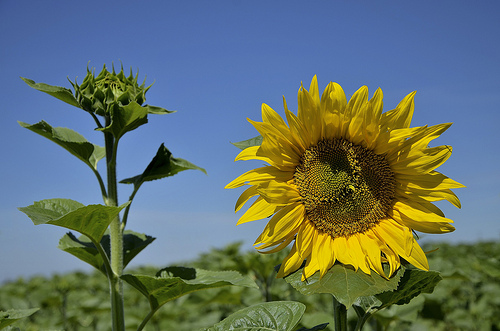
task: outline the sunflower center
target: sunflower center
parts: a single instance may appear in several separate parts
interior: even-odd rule
[[[318,230],[328,233],[333,237],[341,236],[346,237],[356,233],[361,233],[369,229],[385,216],[394,198],[395,182],[394,175],[384,155],[377,155],[372,151],[343,139],[333,139],[331,140],[322,140],[316,145],[306,150],[294,174],[294,181],[302,198],[308,219],[313,222]]]

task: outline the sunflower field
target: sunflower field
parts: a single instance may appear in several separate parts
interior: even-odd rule
[[[428,243],[423,246],[426,251],[436,250],[428,255],[431,270],[439,271],[443,277],[432,293],[420,295],[405,305],[394,305],[372,316],[367,322],[363,330],[500,330],[500,260],[500,244],[495,242],[482,242],[475,244]],[[145,330],[175,330],[182,331],[205,330],[240,309],[268,301],[298,301],[306,305],[306,310],[295,330],[306,329],[329,323],[324,330],[334,330],[331,300],[331,296],[326,294],[303,295],[296,291],[284,279],[276,279],[276,271],[270,272],[284,257],[283,253],[267,255],[243,251],[240,242],[200,255],[196,260],[184,262],[183,265],[209,270],[235,270],[254,279],[260,288],[229,287],[219,288],[192,293],[167,303],[153,317]],[[5,330],[106,330],[110,328],[108,290],[103,274],[97,272],[91,273],[77,272],[46,277],[36,276],[26,279],[22,278],[4,283],[0,288],[0,310],[40,308],[37,312],[9,326]],[[130,286],[125,286],[125,305],[127,329],[135,330],[149,309],[148,301]],[[135,274],[154,274],[157,267],[142,267],[135,270]],[[348,309],[348,321],[351,325],[355,322],[355,312]]]

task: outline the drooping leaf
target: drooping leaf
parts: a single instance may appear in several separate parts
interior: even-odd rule
[[[35,81],[26,78],[20,77],[23,81],[33,88],[46,93],[75,107],[81,108],[78,102],[74,96],[71,90],[63,87],[49,85],[44,83],[35,83]]]
[[[379,309],[389,306],[393,304],[400,305],[406,304],[410,302],[410,300],[422,293],[432,293],[435,287],[442,279],[440,273],[435,271],[426,271],[415,269],[406,269],[403,276],[401,278],[397,289],[393,291],[381,293],[376,295],[376,298],[382,302],[382,304]]]
[[[166,272],[159,277],[155,277],[143,275],[135,275],[127,274],[122,276],[121,278],[140,292],[149,300],[152,310],[156,310],[161,307],[165,303],[192,292],[212,288],[216,288],[235,285],[238,286],[258,288],[254,281],[249,278],[235,271],[222,271],[218,272],[199,269],[195,269],[196,277],[192,279],[183,279],[179,277],[168,276]]]
[[[91,265],[105,274],[105,269],[102,257],[95,246],[87,237],[83,235],[77,238],[70,232],[62,237],[59,242],[58,248],[73,255],[83,261]],[[123,238],[123,259],[124,267],[126,267],[131,260],[152,242],[157,238],[151,236],[134,232],[130,230],[125,230]],[[108,233],[105,233],[100,242],[108,257],[110,256],[110,237]]]
[[[165,114],[175,113],[177,111],[170,111],[161,107],[154,106],[148,105],[144,105],[144,106],[147,110],[148,114],[156,114],[160,115]]]
[[[72,233],[68,231],[59,241],[58,248],[66,252],[71,254],[81,260],[89,264],[100,271],[104,273],[103,264],[104,266],[103,259],[99,252],[95,246],[90,240],[89,238],[83,235],[78,238]]]
[[[90,167],[95,170],[97,170],[97,164],[105,155],[105,148],[88,142],[82,135],[70,129],[62,127],[52,127],[44,121],[39,121],[41,122],[32,125],[19,121],[18,123],[23,127],[28,129],[56,143],[81,160]]]
[[[121,138],[124,134],[137,128],[142,125],[147,123],[147,117],[148,111],[146,107],[141,107],[137,102],[133,101],[128,104],[124,106],[121,106],[111,109],[111,121],[110,125],[104,128],[98,130],[105,132],[110,132],[117,140]]]
[[[246,140],[234,143],[232,143],[233,145],[242,150],[243,150],[249,147],[255,146],[259,146],[262,144],[263,138],[260,134],[259,136]]]
[[[204,331],[225,331],[229,330],[246,331],[290,331],[298,324],[305,310],[305,305],[299,302],[285,301],[276,301],[257,304],[251,306],[240,310],[232,314],[225,319]]]
[[[122,180],[119,183],[132,184],[136,187],[147,181],[155,180],[175,175],[179,172],[186,170],[200,170],[206,174],[206,170],[193,164],[186,160],[179,158],[174,158],[169,150],[162,143],[155,156],[141,175],[136,176]]]
[[[48,199],[35,202],[31,206],[18,208],[32,220],[35,225],[42,224],[50,224],[60,226],[72,230],[77,231],[88,237],[96,243],[100,241],[110,223],[128,203],[118,207],[99,205],[90,205],[86,206],[76,201],[68,199]]]
[[[370,276],[360,270],[356,271],[347,266],[336,264],[320,280],[319,272],[310,277],[305,281],[301,281],[301,274],[300,270],[284,279],[301,293],[307,295],[318,293],[328,293],[333,295],[337,300],[348,308],[355,302],[358,297],[375,295],[383,292],[396,290],[398,283],[404,272],[403,267],[388,280],[373,272]]]
[[[12,309],[5,311],[0,311],[0,329],[2,329],[14,323],[20,319],[25,318],[30,316],[39,310],[39,308],[34,308],[30,309]]]

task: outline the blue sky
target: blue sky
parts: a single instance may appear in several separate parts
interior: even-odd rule
[[[455,124],[433,144],[452,144],[454,154],[439,170],[469,187],[455,191],[462,200],[462,210],[445,203],[439,205],[450,219],[455,220],[456,231],[452,234],[423,236],[422,240],[445,240],[456,242],[499,239],[500,172],[499,133],[500,22],[498,16],[500,5],[497,1],[393,1],[84,1],[24,1],[2,0],[0,4],[0,33],[2,140],[0,219],[0,281],[21,276],[90,269],[85,264],[56,248],[64,229],[46,225],[36,226],[16,208],[47,198],[70,198],[86,204],[101,203],[97,181],[85,165],[58,146],[18,125],[17,120],[33,124],[43,119],[52,125],[73,128],[94,143],[104,145],[89,114],[26,86],[19,76],[54,85],[70,87],[67,77],[82,81],[88,64],[99,72],[104,64],[139,69],[139,77],[155,83],[148,93],[147,103],[178,111],[170,115],[150,116],[148,124],[128,134],[120,142],[118,178],[126,178],[141,173],[163,141],[176,157],[184,158],[206,169],[209,176],[197,171],[187,171],[168,179],[146,183],[135,198],[128,224],[131,229],[157,237],[156,241],[135,259],[135,264],[154,264],[159,266],[196,257],[200,253],[241,239],[249,249],[266,221],[235,226],[238,217],[232,210],[241,190],[223,190],[224,186],[236,176],[259,164],[250,162],[233,163],[238,150],[229,143],[254,137],[257,133],[245,118],[259,120],[263,101],[282,114],[282,96],[286,96],[290,109],[296,109],[297,91],[302,81],[307,86],[316,73],[322,90],[329,81],[339,82],[349,96],[364,84],[373,92],[379,87],[384,91],[384,110],[393,109],[405,95],[417,89],[413,126],[451,122]],[[120,189],[120,202],[125,202],[131,188],[123,185]]]

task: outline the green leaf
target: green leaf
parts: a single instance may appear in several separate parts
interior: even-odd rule
[[[290,331],[298,324],[305,310],[305,305],[299,302],[285,301],[276,301],[257,304],[251,306],[240,310],[232,314],[206,331],[225,331],[229,330],[248,331]]]
[[[162,143],[155,156],[141,175],[140,175],[122,180],[120,183],[130,184],[134,184],[135,187],[139,187],[143,182],[155,180],[171,176],[185,170],[200,170],[206,174],[206,170],[193,164],[186,160],[179,158],[174,158],[169,150]]]
[[[88,142],[82,135],[70,129],[62,127],[52,127],[44,121],[32,125],[18,121],[21,126],[30,130],[56,143],[81,160],[90,167],[95,170],[97,170],[97,164],[105,155],[105,148]]]
[[[442,278],[439,272],[431,271],[426,271],[414,269],[406,269],[402,277],[396,290],[394,291],[377,294],[375,297],[383,303],[378,309],[389,306],[393,304],[400,305],[406,304],[410,302],[410,300],[422,293],[432,293],[435,287],[442,279]]]
[[[121,278],[140,292],[148,299],[152,310],[156,310],[166,303],[189,293],[211,288],[216,288],[234,285],[238,286],[258,288],[254,281],[247,276],[243,276],[239,273],[235,271],[222,271],[218,272],[199,269],[193,269],[195,272],[195,278],[191,279],[183,279],[179,277],[170,276],[164,271],[160,277],[155,277],[143,275],[135,275],[127,274],[122,276]]]
[[[39,308],[34,308],[30,309],[12,309],[5,311],[0,311],[0,329],[2,329],[14,323],[20,319],[25,318],[30,316],[39,310]]]
[[[50,224],[60,226],[72,230],[77,231],[88,237],[96,243],[100,241],[110,223],[128,203],[118,207],[99,205],[90,205],[86,206],[76,201],[68,199],[48,199],[35,202],[31,206],[18,208],[32,220],[35,225],[42,224]]]
[[[160,115],[165,114],[175,113],[177,111],[170,111],[166,109],[160,107],[148,105],[143,106],[147,109],[148,114],[156,114]]]
[[[49,85],[44,83],[35,83],[35,81],[26,78],[20,77],[23,81],[33,88],[46,93],[75,107],[81,108],[78,102],[74,96],[72,91],[66,88],[62,87]]]
[[[300,270],[285,278],[285,280],[301,293],[307,295],[318,293],[328,293],[333,295],[337,300],[348,308],[355,302],[358,297],[375,295],[383,292],[396,290],[398,283],[404,272],[402,268],[388,280],[373,272],[370,276],[360,270],[356,271],[347,266],[336,264],[320,280],[319,271],[305,281],[301,281],[302,274]]]
[[[81,260],[89,264],[100,271],[105,273],[104,268],[104,264],[103,259],[96,247],[90,240],[89,238],[83,235],[77,238],[73,233],[69,232],[62,237],[59,241],[58,248],[66,252],[71,254]]]
[[[121,138],[124,134],[135,129],[144,124],[148,122],[147,117],[148,111],[146,107],[141,107],[137,102],[133,101],[125,106],[118,106],[114,108],[111,108],[111,121],[110,125],[106,127],[101,129],[96,129],[105,132],[110,132],[117,140]]]
[[[104,273],[106,273],[102,257],[96,247],[89,239],[89,238],[83,235],[77,238],[71,232],[64,235],[59,242],[58,248],[73,255],[83,261]],[[152,242],[156,239],[154,237],[134,232],[130,230],[125,230],[123,238],[123,258],[124,267],[126,267],[133,258]],[[109,258],[110,255],[110,237],[107,232],[102,238],[100,243]]]
[[[262,143],[263,138],[260,134],[259,136],[246,140],[234,143],[232,143],[233,145],[242,150],[243,150],[249,147],[256,146],[260,146]]]

